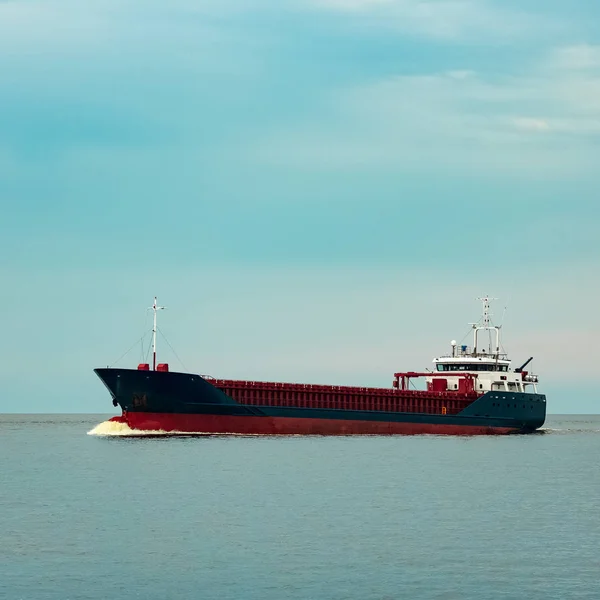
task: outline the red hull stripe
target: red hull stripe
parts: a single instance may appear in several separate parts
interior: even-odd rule
[[[111,420],[128,423],[129,428],[146,431],[158,431],[184,433],[230,434],[279,435],[335,435],[368,434],[384,435],[388,434],[421,434],[476,435],[504,434],[516,431],[512,428],[444,424],[393,422],[276,417],[229,416],[215,415],[159,413],[128,412],[122,417],[115,417]]]

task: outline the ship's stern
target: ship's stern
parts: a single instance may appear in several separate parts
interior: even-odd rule
[[[530,433],[542,427],[546,418],[546,396],[542,394],[524,392],[498,391],[494,390],[486,393],[459,413],[460,416],[474,419],[481,418],[487,419],[497,424],[504,423],[517,433]]]

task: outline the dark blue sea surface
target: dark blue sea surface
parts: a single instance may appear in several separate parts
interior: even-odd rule
[[[0,415],[0,598],[29,600],[214,598],[219,599],[499,599],[600,598],[600,416],[549,416],[543,433],[525,436],[485,437],[161,437],[93,436],[86,433],[107,417],[100,415]]]

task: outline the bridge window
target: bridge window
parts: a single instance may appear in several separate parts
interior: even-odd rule
[[[508,369],[508,365],[497,364],[493,363],[472,363],[442,364],[438,363],[436,366],[438,372],[453,372],[474,371],[478,372],[485,371],[499,371],[506,372]]]

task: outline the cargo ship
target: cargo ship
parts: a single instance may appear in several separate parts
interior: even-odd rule
[[[391,387],[364,387],[220,379],[193,373],[171,371],[166,363],[157,363],[156,350],[157,312],[161,310],[155,297],[153,306],[152,363],[141,363],[135,369],[115,368],[98,368],[94,370],[111,394],[114,406],[120,406],[122,413],[110,420],[127,425],[132,431],[183,434],[293,435],[416,434],[484,435],[534,432],[544,424],[546,413],[546,396],[538,392],[538,377],[525,369],[533,357],[514,370],[500,342],[501,326],[492,325],[489,297],[482,297],[483,313],[478,322],[470,324],[473,336],[472,347],[452,341],[449,354],[434,358],[432,370],[395,372]],[[415,381],[420,379],[423,389],[416,389]]]

